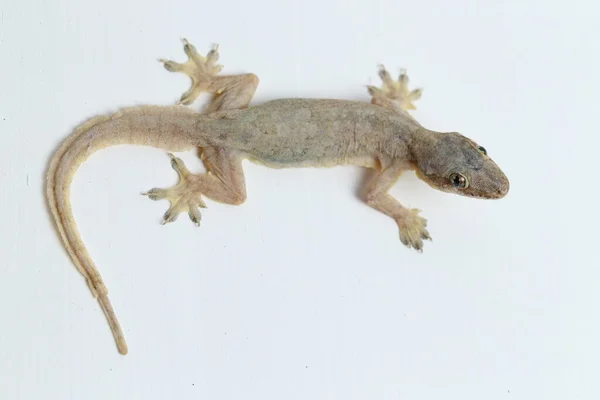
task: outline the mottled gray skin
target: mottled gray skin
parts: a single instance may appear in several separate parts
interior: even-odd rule
[[[423,91],[419,89],[408,91],[408,78],[404,71],[396,81],[383,67],[379,73],[383,83],[382,88],[370,87],[371,103],[320,99],[292,99],[276,100],[248,108],[258,83],[258,77],[253,74],[219,76],[221,66],[217,65],[218,53],[215,48],[203,58],[189,42],[183,41],[188,60],[184,63],[162,60],[167,70],[186,73],[192,80],[192,87],[182,95],[181,104],[192,104],[202,91],[212,93],[214,97],[203,114],[181,106],[145,106],[126,109],[114,114],[95,117],[78,127],[63,143],[52,158],[47,174],[47,200],[65,248],[78,269],[84,277],[106,316],[120,353],[126,355],[128,348],[122,330],[108,297],[108,291],[79,234],[72,212],[69,197],[70,184],[78,166],[96,150],[118,144],[135,144],[157,147],[171,152],[198,149],[207,170],[206,174],[192,174],[181,160],[170,154],[172,166],[179,175],[179,184],[167,189],[154,188],[145,193],[152,200],[168,199],[171,205],[163,217],[163,223],[171,222],[184,212],[196,225],[200,225],[200,208],[206,207],[204,198],[232,205],[242,204],[247,199],[242,160],[247,159],[275,168],[294,167],[328,167],[351,164],[375,169],[375,176],[365,189],[364,200],[370,206],[393,219],[398,225],[401,243],[422,252],[424,240],[430,240],[426,219],[419,216],[419,210],[406,208],[387,192],[405,170],[415,170],[418,176],[435,189],[472,197],[493,199],[502,197],[510,190],[507,178],[481,147],[471,140],[457,133],[440,133],[425,129],[408,114]]]
[[[400,158],[408,160],[411,156],[409,145],[416,133],[422,129],[415,121],[395,112],[369,103],[340,100],[314,99],[282,99],[272,101],[246,109],[219,112],[199,117],[196,127],[200,135],[199,142],[205,142],[199,146],[212,146],[234,148],[242,152],[254,161],[273,167],[324,166],[355,164],[357,160],[371,160],[379,154],[396,159]]]

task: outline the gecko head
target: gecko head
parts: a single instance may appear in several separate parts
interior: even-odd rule
[[[488,155],[486,149],[467,138],[455,132],[439,134],[435,139],[432,146],[428,146],[417,151],[417,176],[434,188],[443,191],[476,198],[493,199],[503,198],[509,191],[509,181],[505,175],[492,159]]]

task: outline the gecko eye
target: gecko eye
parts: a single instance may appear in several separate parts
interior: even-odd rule
[[[487,155],[487,151],[486,150],[483,146],[479,146],[478,149],[480,151],[485,155]]]
[[[453,186],[457,188],[464,189],[468,187],[469,183],[467,178],[463,175],[459,173],[454,173],[450,174],[449,179]]]

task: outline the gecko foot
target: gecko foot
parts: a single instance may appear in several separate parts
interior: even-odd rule
[[[395,218],[400,230],[400,239],[403,244],[410,248],[413,248],[420,252],[423,250],[423,240],[432,240],[426,228],[427,220],[417,215],[421,211],[417,209],[405,209],[405,213],[401,217]]]
[[[398,80],[394,80],[382,64],[379,70],[379,75],[382,81],[382,86],[379,88],[372,86],[368,86],[368,90],[373,98],[373,103],[388,107],[398,108],[402,110],[413,110],[417,107],[412,103],[420,98],[423,90],[420,88],[409,91],[408,86],[409,79],[406,70],[401,70]]]
[[[201,215],[198,207],[207,208],[202,198],[200,191],[194,187],[194,181],[199,178],[189,171],[182,160],[169,153],[172,167],[179,174],[179,182],[171,188],[165,189],[154,188],[142,194],[147,196],[152,200],[159,200],[166,199],[170,201],[170,206],[163,217],[162,224],[164,224],[175,221],[181,212],[187,212],[192,222],[198,226],[200,225]]]
[[[185,52],[189,59],[183,64],[168,60],[162,59],[159,60],[169,72],[182,72],[190,77],[192,81],[190,89],[181,96],[180,104],[188,105],[194,102],[202,92],[207,90],[214,78],[222,70],[222,65],[216,64],[219,58],[218,49],[216,45],[205,57],[199,54],[194,46],[184,38],[183,40]]]

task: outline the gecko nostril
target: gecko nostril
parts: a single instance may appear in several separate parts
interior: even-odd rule
[[[503,197],[508,193],[509,189],[509,184],[507,179],[503,184],[498,187],[497,190],[498,198],[502,198]]]

